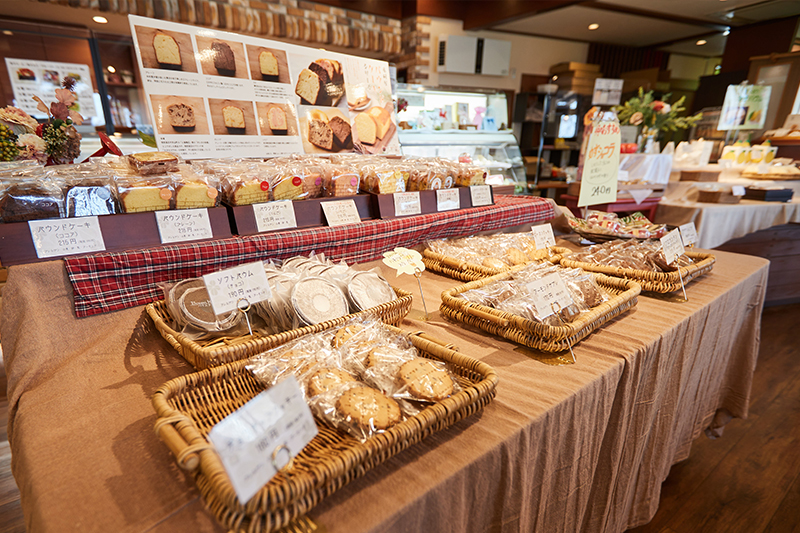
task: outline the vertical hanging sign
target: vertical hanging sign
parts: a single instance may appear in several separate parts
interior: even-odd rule
[[[604,113],[594,122],[586,150],[582,175],[578,207],[616,202],[617,197],[617,180],[619,168],[620,144],[620,130],[619,121],[613,113]]]

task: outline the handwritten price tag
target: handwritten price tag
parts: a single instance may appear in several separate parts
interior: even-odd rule
[[[594,124],[585,153],[579,198],[578,207],[615,202],[617,197],[617,180],[619,168],[620,142],[621,137],[619,124],[616,119],[600,121]]]
[[[29,227],[38,258],[46,258],[102,251],[106,249],[102,233],[96,216],[69,219],[37,220],[28,222]]]
[[[213,238],[213,234],[207,209],[186,209],[188,210],[160,211],[155,212],[160,237],[162,244]]]
[[[536,249],[547,248],[556,244],[551,224],[547,223],[547,224],[536,225],[531,228],[531,232],[533,237]]]
[[[437,211],[444,211],[460,209],[460,195],[458,189],[436,189],[437,205]]]
[[[396,270],[397,278],[402,274],[407,274],[414,275],[417,270],[424,271],[425,269],[421,254],[415,250],[401,247],[397,247],[393,251],[385,252],[384,255],[383,263]]]
[[[732,186],[732,195],[735,196],[745,196],[746,192],[745,187],[740,185],[736,185]]]
[[[687,223],[678,227],[682,241],[684,246],[689,246],[694,244],[698,242],[698,237],[695,226],[693,222]]]
[[[313,416],[303,397],[296,377],[290,376],[257,396],[213,427],[207,436],[219,454],[223,465],[230,478],[239,500],[243,505],[248,501],[316,436],[318,432]]]
[[[491,185],[479,185],[477,186],[471,186],[470,190],[472,205],[474,207],[492,205],[493,201],[492,198]]]
[[[662,246],[666,262],[671,265],[679,256],[684,255],[684,247],[679,230],[677,229],[672,231],[660,239]]]
[[[544,318],[554,313],[554,307],[556,311],[564,308],[574,303],[572,298],[563,280],[559,274],[555,273],[546,276],[540,279],[527,284],[528,291],[532,295],[536,311],[540,318]]]
[[[291,200],[283,200],[253,205],[257,228],[258,232],[274,231],[275,230],[297,228],[297,223],[293,204]]]
[[[353,199],[327,202],[320,203],[329,226],[336,226],[348,224],[356,224],[362,222],[356,206]]]
[[[211,300],[212,308],[215,314],[219,315],[236,309],[239,302],[244,300],[251,305],[270,298],[271,293],[262,262],[254,262],[202,276]]]
[[[393,195],[395,216],[405,216],[421,214],[421,208],[420,193],[416,191],[414,192],[410,192],[394,193]]]

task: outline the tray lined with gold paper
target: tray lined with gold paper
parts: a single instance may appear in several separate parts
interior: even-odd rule
[[[171,380],[159,389],[153,397],[153,404],[158,416],[156,431],[172,452],[181,467],[193,473],[207,507],[222,525],[232,531],[272,532],[281,529],[295,531],[314,531],[314,526],[303,516],[325,497],[424,438],[478,412],[493,399],[498,378],[494,370],[484,363],[458,353],[452,345],[445,345],[421,333],[411,333],[407,337],[421,358],[444,363],[455,377],[461,390],[437,402],[363,442],[351,435],[318,422],[318,434],[293,461],[287,469],[282,470],[245,504],[240,503],[216,451],[210,446],[207,436],[212,427],[266,388],[246,367],[249,361],[237,361]],[[399,329],[389,327],[393,332],[402,333]]]

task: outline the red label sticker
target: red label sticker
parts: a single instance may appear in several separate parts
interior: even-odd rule
[[[171,191],[167,189],[161,189],[159,194],[160,196],[163,200],[167,200],[171,199],[172,195]]]
[[[321,177],[317,177],[315,181],[315,183],[317,186],[321,186],[322,184],[322,179]]]
[[[292,179],[292,184],[295,186],[300,186],[302,182],[301,178],[296,176]]]
[[[268,191],[270,186],[268,182],[266,181],[262,181],[260,186],[263,192],[264,191]]]
[[[212,200],[216,198],[218,194],[218,193],[217,189],[210,187],[207,190],[207,196]]]
[[[356,186],[358,185],[358,181],[359,181],[357,177],[352,177],[351,180],[351,185],[355,187]]]

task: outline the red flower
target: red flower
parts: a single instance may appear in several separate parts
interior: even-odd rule
[[[661,111],[665,104],[663,101],[653,101],[651,105],[652,109],[657,112]]]
[[[37,127],[35,131],[35,134],[40,137],[43,137],[43,132],[45,125],[45,123],[40,123]]]
[[[69,110],[65,104],[61,102],[52,102],[50,108],[50,113],[54,119],[58,119],[64,121],[69,117]]]

